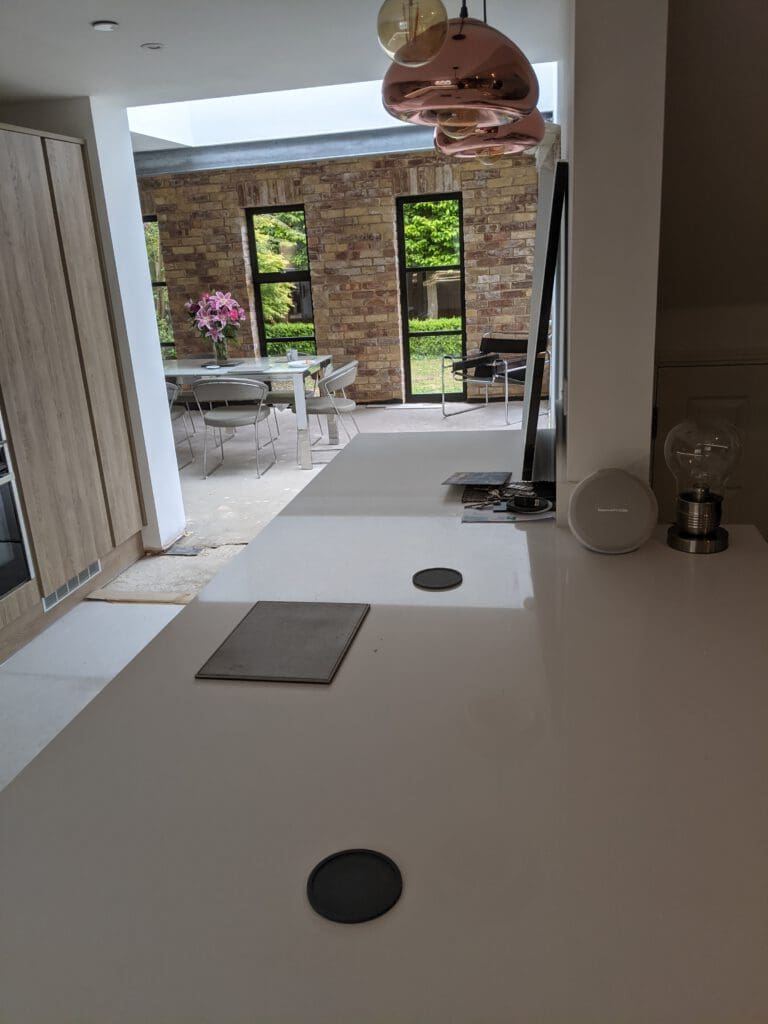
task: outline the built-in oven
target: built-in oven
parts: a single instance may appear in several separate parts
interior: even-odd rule
[[[31,562],[25,530],[21,516],[20,505],[14,477],[12,457],[2,418],[0,414],[0,598],[32,578]]]

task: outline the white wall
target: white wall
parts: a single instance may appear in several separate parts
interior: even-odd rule
[[[567,143],[571,164],[569,325],[567,411],[566,500],[572,485],[597,469],[618,466],[648,479],[650,453],[664,111],[667,0],[575,0],[572,72],[572,115]]]
[[[135,443],[142,492],[148,523],[142,535],[147,549],[161,549],[173,543],[184,531],[185,519],[162,364],[126,110],[116,102],[101,98],[79,98],[75,99],[12,104],[0,107],[0,121],[85,138],[115,322],[118,346]]]

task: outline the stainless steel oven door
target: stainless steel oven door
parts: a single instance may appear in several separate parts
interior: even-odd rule
[[[16,496],[12,478],[7,472],[0,474],[0,598],[32,578],[26,549],[25,540],[19,517]]]

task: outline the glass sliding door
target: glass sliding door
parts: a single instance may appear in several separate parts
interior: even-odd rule
[[[404,355],[406,401],[431,401],[440,398],[442,356],[448,354],[459,357],[466,352],[462,212],[461,195],[453,194],[398,198],[397,213],[402,328]],[[450,381],[451,398],[460,399],[465,395],[463,386]]]

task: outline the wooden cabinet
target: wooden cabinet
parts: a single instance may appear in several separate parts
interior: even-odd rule
[[[111,321],[103,283],[102,270],[82,152],[79,146],[59,140],[45,139],[44,143],[54,207],[57,219],[85,380],[105,494],[113,544],[118,545],[141,529],[142,517],[136,485],[133,458],[115,350],[112,341]]]
[[[5,129],[0,130],[0,392],[41,593],[48,594],[141,529],[142,518],[126,415],[81,145]]]

